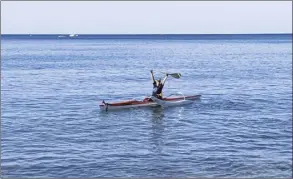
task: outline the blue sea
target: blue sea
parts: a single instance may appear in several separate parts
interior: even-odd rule
[[[57,35],[1,35],[1,178],[57,178],[132,177],[212,177],[235,178],[292,178],[292,34],[210,35],[84,35],[72,36],[56,34]],[[100,111],[99,106],[103,100],[111,102],[135,99],[139,100],[152,94],[152,84],[150,76],[150,69],[154,70],[155,78],[162,78],[165,72],[182,74],[181,79],[168,78],[164,88],[164,96],[178,92],[188,95],[201,94],[202,98],[189,105],[165,108],[158,107],[131,109],[116,111]]]

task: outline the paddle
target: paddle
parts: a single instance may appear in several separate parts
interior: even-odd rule
[[[181,77],[181,73],[166,73],[162,72],[162,73],[167,74],[173,77],[174,78],[179,79]]]
[[[167,74],[173,77],[174,78],[179,79],[181,77],[181,73],[174,73],[170,74]]]

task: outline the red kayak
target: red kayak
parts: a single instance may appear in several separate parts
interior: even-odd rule
[[[101,110],[105,110],[105,111],[117,109],[133,108],[140,107],[145,107],[158,106],[159,104],[151,99],[149,98],[145,98],[145,99],[141,101],[136,100],[122,101],[123,102],[106,103],[104,100],[101,105],[99,105]],[[179,105],[182,100],[182,104],[186,102],[187,101],[194,101],[198,99],[200,99],[201,95],[195,95],[193,96],[188,96],[172,97],[162,98],[164,99],[160,101],[171,102],[177,102]]]

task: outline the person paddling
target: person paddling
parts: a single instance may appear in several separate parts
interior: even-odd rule
[[[164,78],[162,82],[161,81],[160,79],[156,80],[155,79],[153,74],[153,70],[150,70],[151,74],[151,76],[153,83],[153,89],[152,96],[153,96],[159,99],[163,99],[163,94],[162,92],[164,85],[165,82],[168,77],[168,74],[166,74],[166,76]]]

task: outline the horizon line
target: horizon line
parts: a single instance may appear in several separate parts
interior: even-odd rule
[[[181,33],[173,33],[175,34],[169,33],[165,33],[167,34],[161,33],[156,33],[150,34],[146,33],[142,33],[124,34],[112,34],[100,33],[96,34],[86,33],[58,33],[54,34],[50,33],[46,34],[42,33],[38,34],[31,34],[27,33],[19,34],[14,33],[10,34],[1,34],[1,36],[4,35],[72,35],[70,34],[75,35],[282,35],[292,35],[292,31],[291,33],[218,33],[220,34],[214,33]]]

